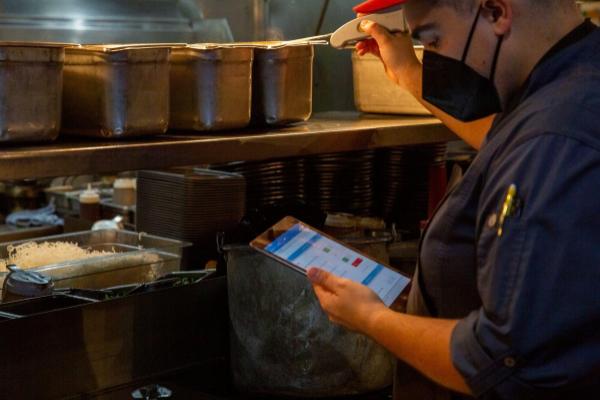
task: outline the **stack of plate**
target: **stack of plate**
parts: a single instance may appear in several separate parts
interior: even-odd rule
[[[275,160],[256,162],[236,162],[212,166],[212,168],[242,175],[246,180],[247,184],[246,199],[248,209],[260,209],[270,205],[304,199],[304,178],[305,172],[303,159],[299,158],[291,158],[289,159]]]
[[[194,243],[193,255],[189,261],[195,264],[203,262],[214,257],[217,253],[216,236],[218,232],[227,232],[235,229],[245,213],[245,194],[246,186],[244,178],[239,175],[200,169],[186,168],[167,171],[142,171],[138,172],[137,195],[137,231]]]
[[[401,230],[413,232],[419,232],[420,221],[428,219],[429,189],[429,179],[432,168],[439,168],[445,166],[446,143],[436,144],[388,148],[380,151],[378,162],[378,181],[381,206],[380,210],[383,218],[388,221],[396,223]]]
[[[306,196],[308,204],[320,207],[324,212],[342,212],[366,216],[371,214],[376,203],[375,198],[375,151],[370,150],[357,152],[329,154],[315,156],[306,159]]]

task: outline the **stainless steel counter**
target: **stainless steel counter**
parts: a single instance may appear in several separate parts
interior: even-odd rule
[[[403,145],[442,142],[457,138],[435,118],[425,117],[359,115],[354,112],[316,114],[309,122],[282,129],[250,130],[223,132],[213,135],[195,135],[183,133],[173,133],[163,136],[132,141],[96,141],[68,138],[64,138],[50,145],[5,146],[0,148],[0,180],[49,177],[113,172],[131,170],[216,163],[241,160],[259,160],[272,158],[347,151]]]

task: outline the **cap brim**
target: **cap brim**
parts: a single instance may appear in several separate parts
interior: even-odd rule
[[[407,0],[368,0],[354,7],[353,10],[354,12],[364,14],[370,14],[378,12],[394,6],[400,5],[406,3]]]

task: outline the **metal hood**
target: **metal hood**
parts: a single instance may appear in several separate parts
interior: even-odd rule
[[[227,21],[223,19],[205,19],[196,1],[190,0],[0,0],[0,40],[35,40],[82,43],[138,43],[161,42],[223,42],[232,40],[232,35]]]

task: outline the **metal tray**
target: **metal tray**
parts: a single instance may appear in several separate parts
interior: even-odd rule
[[[65,69],[63,115],[63,130],[68,134],[109,138],[119,138],[135,136],[163,134],[167,131],[169,119],[169,59],[170,47],[166,45],[130,45],[126,46],[110,45],[89,45],[66,48]]]
[[[169,273],[180,270],[183,249],[191,244],[183,242],[140,233],[116,230],[98,230],[52,236],[17,242],[0,244],[0,258],[7,258],[9,245],[17,245],[29,242],[41,243],[46,242],[70,242],[91,250],[114,252],[113,254],[43,266],[32,270],[51,276],[57,288],[72,288],[99,289],[117,285],[149,282]],[[7,273],[3,272],[0,276],[0,284],[2,284]]]
[[[65,52],[63,44],[59,44],[36,42],[0,42],[0,107],[3,111],[0,117],[0,142],[47,142],[57,139],[60,130],[64,56]]]
[[[265,46],[257,45],[254,49],[252,123],[259,125],[265,125],[277,126],[306,121],[310,118],[312,111],[313,75],[314,46],[310,45],[297,45],[272,48]]]
[[[355,104],[358,111],[369,113],[396,114],[423,115],[430,115],[431,113],[422,105],[407,91],[399,87],[388,79],[380,59],[372,55],[358,56],[355,52],[352,56]],[[422,47],[416,47],[417,56],[422,57]]]
[[[249,48],[201,45],[192,45],[185,47],[173,48],[171,55],[171,120],[170,125],[172,129],[206,131],[243,128],[250,124],[251,110],[253,48]]]

